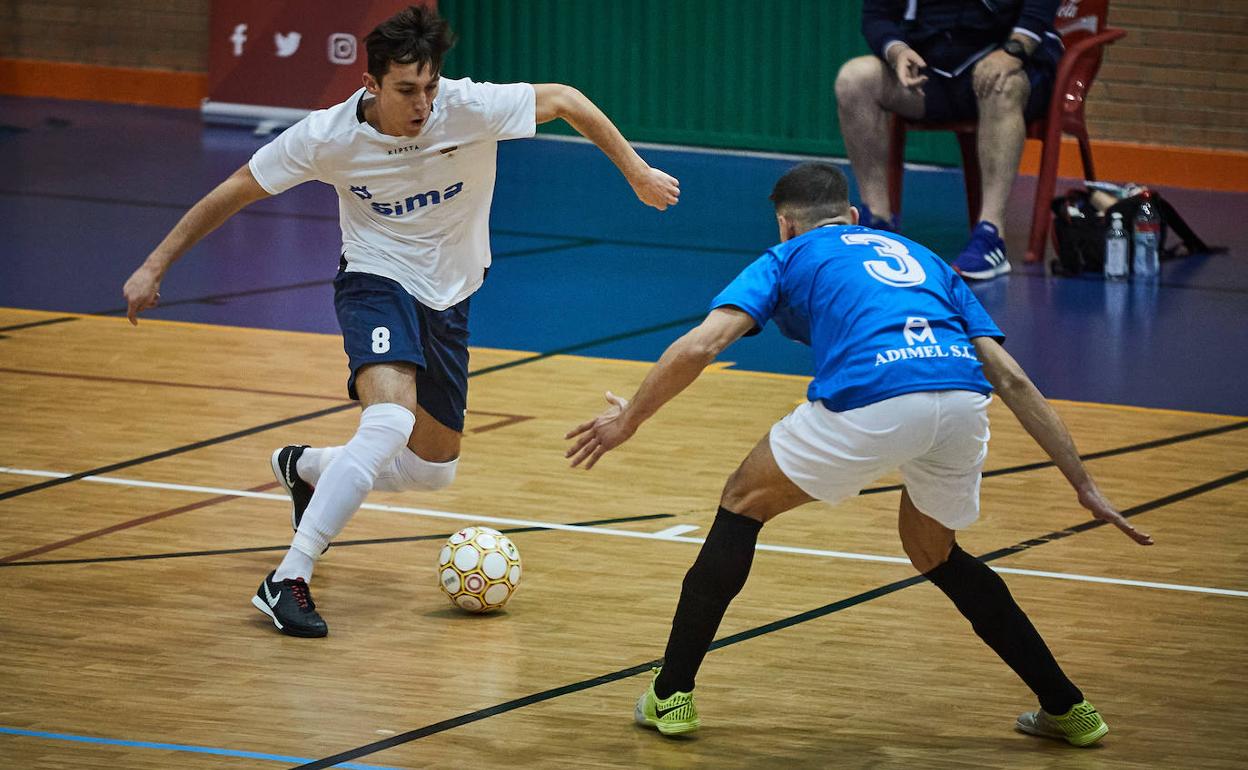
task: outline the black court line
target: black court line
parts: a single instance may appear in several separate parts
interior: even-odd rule
[[[514,250],[493,254],[491,259],[494,260],[549,253],[590,246],[597,245],[602,241],[589,238],[578,238],[569,242],[560,244]]]
[[[212,438],[145,456],[0,493],[0,501],[79,480],[86,477],[104,474],[226,442],[274,429],[347,410],[357,406],[351,402]],[[556,356],[569,354],[618,341],[700,321],[703,315],[695,315],[560,348],[469,372],[469,378],[517,367]],[[1248,426],[1248,421],[1235,423],[1080,456],[1085,460],[1096,459],[1159,447],[1242,429]],[[983,474],[988,477],[1044,468],[1054,465],[1050,460],[988,471]],[[901,490],[901,485],[871,488],[863,491],[862,495]]]
[[[131,198],[114,198],[76,194],[0,189],[0,196],[44,198],[67,201],[178,210],[187,211],[194,203],[146,200]],[[599,243],[647,248],[730,254],[761,254],[770,244],[750,249],[657,243],[616,239],[593,239]],[[236,215],[338,222],[338,214],[272,211],[248,207],[238,211]],[[1193,285],[1168,281],[1158,281],[1153,284],[1160,287],[1221,293],[1246,294],[1248,289],[1206,285]],[[540,233],[492,228],[491,232],[509,235],[546,238],[564,240],[576,237],[561,233]],[[1015,275],[1030,279],[1051,277],[1041,272],[1017,271]],[[1092,276],[1073,276],[1066,278],[1091,282],[1103,280]]]
[[[107,563],[240,554],[285,551],[290,548],[289,543],[284,545],[178,552],[70,559],[38,560],[0,563],[0,568],[30,566],[48,566]],[[332,544],[336,549],[345,547],[435,540],[449,538],[452,533],[336,541]],[[563,525],[584,527],[672,518],[675,514],[661,513],[586,521],[570,522]],[[532,526],[511,528],[500,530],[505,534],[522,533],[540,531],[555,531],[551,526]]]
[[[525,696],[406,732],[298,766],[298,770],[318,770],[356,759],[477,721],[563,696],[635,676],[646,671],[661,661],[655,659],[585,680]],[[713,651],[832,614],[928,581],[924,575],[914,575],[817,608],[784,618],[716,640],[709,649]],[[1124,517],[1130,517],[1153,510],[1238,482],[1248,477],[1248,469],[1121,511]],[[1106,525],[1104,521],[1095,520],[994,551],[977,558],[985,563],[1074,534]]]
[[[1174,444],[1240,430],[1248,427],[1248,421],[1235,423],[1173,436],[1165,438],[1151,440],[1117,448],[1078,455],[1082,461],[1089,461],[1167,446]],[[1054,461],[1041,461],[985,471],[981,475],[986,478],[1055,467]],[[902,484],[868,488],[862,491],[860,495],[875,494],[902,490]]]
[[[221,304],[230,300],[243,297],[271,294],[329,285],[332,284],[332,279],[321,279],[282,285],[253,289],[166,301],[161,301],[155,309],[159,309],[196,304]],[[128,307],[123,307],[91,312],[89,315],[111,316],[116,315],[126,315]],[[173,320],[171,319],[153,319],[157,320]]]
[[[1154,280],[1147,283],[1150,287],[1154,286],[1163,288],[1233,294],[1248,294],[1248,288],[1244,288],[1196,284],[1187,284],[1173,281],[1161,280]],[[1075,280],[1087,283],[1104,283],[1105,279],[1098,275],[1076,275],[1072,276],[1062,276],[1059,280]],[[1043,272],[1018,271],[1011,274],[1030,279],[1047,279],[1055,277],[1047,275]],[[1224,255],[1223,252],[1211,252],[1203,254],[1194,254],[1193,257],[1210,257]]]
[[[50,319],[48,319],[4,327],[0,327],[0,332],[6,332],[63,323],[78,320],[78,316],[66,316]]]
[[[167,301],[161,301],[155,310],[188,305],[203,304],[220,304],[237,298],[266,295],[332,285],[333,278],[307,281],[267,287],[207,295]],[[493,259],[502,259],[570,249],[596,244],[598,242],[590,239],[578,239],[569,243],[499,252],[493,255]],[[90,312],[86,315],[108,316],[125,315],[128,310],[126,306],[110,309]],[[39,322],[25,326],[55,323],[61,320],[75,320],[70,318]],[[7,330],[0,327],[0,332]]]
[[[124,469],[237,439],[276,428],[332,414],[353,408],[357,405],[352,402],[268,423],[136,458],[72,474],[0,493],[0,501],[77,481],[89,476],[97,476]]]
[[[78,481],[89,476],[97,476],[208,447],[282,427],[356,408],[355,401],[252,427],[140,457],[17,488],[0,493],[0,501]],[[467,376],[471,378],[531,363],[555,356],[567,354],[624,339],[695,322],[703,317],[698,315],[584,342],[469,372]]]
[[[74,194],[20,191],[0,189],[0,196],[42,198],[80,202],[119,205],[186,211],[195,204],[164,201],[155,201]],[[596,243],[664,250],[677,250],[695,252],[761,255],[771,244],[749,249],[635,241],[625,239],[593,238]],[[332,214],[273,211],[248,207],[237,212],[234,216],[251,216],[338,222],[338,215],[336,211]],[[584,239],[564,233],[550,233],[494,228],[490,232],[505,235],[551,239],[563,241]]]
[[[1132,507],[1121,512],[1124,517],[1131,517],[1167,506],[1204,493],[1248,479],[1248,470],[1243,470],[1188,489]],[[986,562],[1038,546],[1076,534],[1109,525],[1107,521],[1096,519],[1091,519],[1061,530],[1056,531],[987,553],[978,558]]]

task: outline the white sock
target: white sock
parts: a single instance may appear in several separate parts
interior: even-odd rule
[[[374,404],[364,410],[356,433],[326,467],[292,541],[291,551],[298,551],[307,557],[307,562],[288,553],[277,571],[274,580],[301,577],[310,582],[313,564],[331,540],[341,531],[372,488],[378,473],[407,443],[415,423],[414,414],[397,403]]]
[[[447,487],[453,481],[456,471],[458,459],[440,463],[423,460],[408,447],[403,447],[390,462],[386,464],[376,478],[373,489],[394,492],[413,490],[434,491]]]
[[[296,470],[299,476],[306,482],[314,486],[318,483],[320,478],[329,465],[343,450],[342,446],[321,448],[306,448],[298,460]]]
[[[315,560],[292,546],[287,552],[275,573],[274,581],[278,582],[287,579],[303,578],[305,582],[309,582],[315,565]]]

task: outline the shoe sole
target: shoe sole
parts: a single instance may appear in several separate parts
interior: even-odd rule
[[[1017,721],[1015,726],[1018,731],[1030,735],[1064,741],[1076,747],[1086,747],[1098,741],[1109,732],[1108,724],[1103,723],[1094,731],[1090,733],[1072,737],[1065,734],[1048,732],[1032,728]]]
[[[988,280],[1003,275],[1008,274],[1012,269],[1010,264],[1007,260],[997,267],[987,271],[968,272],[959,270],[959,274],[965,278],[976,280]]]
[[[297,511],[296,505],[291,487],[286,483],[285,476],[281,469],[279,457],[285,447],[281,447],[273,452],[271,456],[271,469],[280,486],[286,491],[291,500],[292,507],[291,512],[292,531],[298,532],[298,523],[296,519]],[[330,546],[327,544],[322,551],[322,555],[328,551]]]
[[[327,631],[324,633],[314,633],[304,632],[299,629],[291,627],[284,627],[272,611],[267,605],[267,603],[258,596],[253,596],[251,601],[255,607],[269,618],[280,632],[287,635],[303,638],[320,638],[327,635]]]
[[[286,482],[285,476],[281,469],[279,457],[285,447],[280,447],[271,454],[271,469],[275,478],[291,499],[292,506],[291,511],[291,516],[292,530],[297,532],[298,524],[296,520],[296,506],[291,488]]]

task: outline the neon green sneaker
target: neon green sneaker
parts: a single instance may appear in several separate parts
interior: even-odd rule
[[[1016,722],[1016,729],[1029,734],[1063,740],[1075,746],[1082,747],[1095,743],[1108,733],[1109,728],[1092,704],[1085,699],[1065,714],[1058,716],[1051,715],[1042,710],[1027,712],[1019,716]]]
[[[692,692],[676,692],[666,699],[660,701],[655,694],[654,683],[662,667],[652,668],[652,680],[646,691],[638,699],[635,709],[634,717],[637,724],[657,729],[663,735],[676,735],[695,731],[700,727],[700,721]]]

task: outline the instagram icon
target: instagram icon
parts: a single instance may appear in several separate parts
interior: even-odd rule
[[[353,34],[339,32],[331,34],[328,39],[328,58],[331,63],[341,65],[349,65],[355,63],[357,56],[357,39]]]

